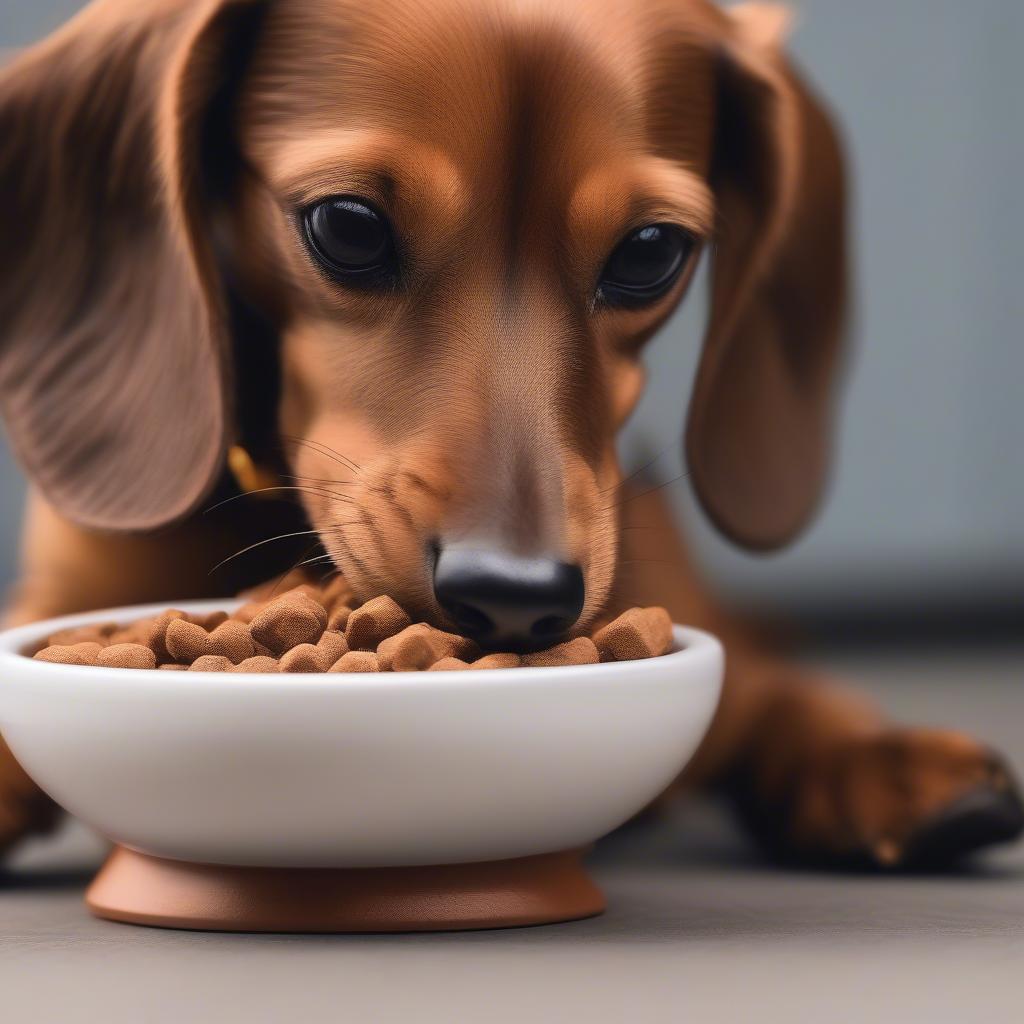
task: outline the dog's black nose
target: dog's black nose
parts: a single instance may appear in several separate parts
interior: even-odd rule
[[[582,570],[577,566],[544,557],[523,557],[496,550],[454,546],[440,548],[434,570],[434,591],[439,604],[464,634],[489,647],[517,650],[539,649],[557,643],[576,622],[583,608],[585,591]]]

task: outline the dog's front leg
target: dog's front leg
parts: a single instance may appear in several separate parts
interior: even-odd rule
[[[840,864],[909,865],[947,861],[970,850],[1019,835],[1024,828],[1024,809],[1012,778],[1001,758],[976,740],[957,732],[903,728],[890,723],[869,701],[774,655],[765,641],[717,608],[699,583],[663,496],[642,489],[626,501],[621,598],[627,603],[665,604],[676,620],[706,628],[720,636],[725,644],[727,671],[720,707],[707,738],[679,784],[716,786],[729,794],[755,837],[781,859]]]

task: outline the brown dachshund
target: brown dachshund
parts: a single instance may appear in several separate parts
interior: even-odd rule
[[[8,616],[13,622],[106,605],[230,592],[241,580],[208,570],[239,547],[253,576],[280,571],[271,534],[303,535],[367,597],[389,592],[418,616],[494,643],[547,644],[629,603],[654,603],[725,638],[730,668],[720,712],[685,781],[724,788],[768,849],[783,857],[892,865],[942,860],[1021,832],[1021,801],[999,758],[958,733],[895,728],[860,700],[775,658],[714,606],[699,583],[661,497],[622,479],[614,439],[644,388],[643,345],[682,299],[701,251],[713,262],[712,311],[685,428],[689,474],[707,514],[726,535],[748,548],[771,549],[791,539],[814,513],[824,481],[844,303],[843,176],[831,123],[779,49],[787,20],[778,7],[750,3],[724,11],[700,0],[395,0],[386,7],[344,0],[100,0],[0,74],[0,192],[4,206],[0,292],[0,391],[8,434],[33,484],[25,525],[24,572]],[[54,812],[0,744],[0,847],[47,825]],[[231,446],[276,469],[291,506],[247,498],[201,516],[221,496]]]

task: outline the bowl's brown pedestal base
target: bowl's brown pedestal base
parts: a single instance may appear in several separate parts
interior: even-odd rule
[[[303,869],[236,867],[167,860],[116,847],[86,893],[86,905],[96,916],[117,921],[161,927],[207,930],[266,932],[388,932],[498,928],[566,921],[596,915],[604,909],[604,897],[583,868],[581,850],[499,861],[438,866],[335,869]]]

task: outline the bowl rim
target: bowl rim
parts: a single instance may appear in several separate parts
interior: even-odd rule
[[[596,668],[623,676],[645,675],[663,668],[681,668],[708,654],[721,651],[721,643],[711,634],[696,628],[673,624],[675,649],[667,654],[653,658],[585,665],[522,667],[468,672],[464,670],[363,673],[287,673],[284,681],[281,673],[241,673],[207,672],[163,673],[149,669],[111,668],[117,679],[138,688],[182,688],[216,692],[239,688],[239,683],[266,688],[286,687],[289,693],[303,687],[320,690],[342,686],[347,688],[392,689],[412,685],[421,688],[429,681],[430,687],[516,685],[584,680],[593,681],[592,671]],[[50,632],[112,620],[125,622],[157,614],[172,608],[196,614],[233,610],[245,602],[240,599],[210,599],[123,606],[39,620],[0,631],[0,686],[8,685],[7,669],[32,674],[35,682],[78,679],[80,683],[106,681],[110,675],[96,671],[98,666],[67,665],[36,660],[22,652],[26,647],[38,643]]]

